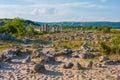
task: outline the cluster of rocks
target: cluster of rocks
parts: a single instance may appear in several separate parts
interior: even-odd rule
[[[108,56],[104,55],[106,56],[100,56],[99,59],[100,63],[101,62],[105,65],[115,65],[119,63],[119,60],[111,60]]]
[[[1,57],[0,55],[0,60],[6,62],[11,62],[11,61],[13,58],[22,54],[21,48],[19,47],[14,48],[16,49],[8,49],[2,52]]]
[[[70,40],[68,41],[73,40],[79,40],[88,42],[92,42],[94,44],[95,42],[96,44],[98,40],[102,40],[106,41],[111,39],[108,37],[107,36],[109,35],[99,35],[97,34],[93,31],[82,31],[80,32],[73,33],[71,32],[61,33],[59,36],[55,35],[50,36],[52,35],[46,36],[39,36],[40,39],[44,39],[52,42],[57,41],[59,41],[64,40],[62,41],[66,40]]]
[[[61,65],[61,67],[65,69],[69,69],[78,70],[84,69],[83,68],[78,62],[72,63],[73,62],[68,62]]]

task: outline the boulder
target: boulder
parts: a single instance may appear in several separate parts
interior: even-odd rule
[[[72,68],[74,70],[79,70],[84,68],[77,62],[75,62]]]
[[[109,58],[109,57],[105,55],[106,56],[101,56],[99,57],[99,61],[102,62],[110,59]]]
[[[33,71],[35,72],[39,72],[45,70],[45,66],[41,64],[34,64],[33,67]]]

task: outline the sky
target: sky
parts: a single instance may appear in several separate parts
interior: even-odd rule
[[[116,22],[120,22],[120,0],[0,0],[0,18],[13,18],[18,17],[31,20],[33,21],[46,22],[59,22],[66,21],[83,22],[101,21],[109,21]]]

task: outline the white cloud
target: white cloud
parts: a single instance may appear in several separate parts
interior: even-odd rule
[[[96,18],[92,18],[97,16],[92,16],[88,13],[91,13],[96,14],[94,13],[94,9],[102,9],[100,10],[104,9],[109,8],[109,6],[97,4],[96,3],[84,1],[85,2],[74,2],[70,3],[72,2],[57,4],[52,5],[54,4],[44,3],[35,3],[33,2],[35,1],[31,0],[30,1],[31,2],[35,4],[23,5],[12,5],[14,4],[10,5],[11,4],[0,5],[0,10],[1,10],[0,14],[0,18],[7,17],[12,17],[10,18],[17,17],[21,17],[34,20],[37,21],[52,21],[50,20],[55,21],[70,21],[68,20],[77,21],[91,21],[89,20],[94,21],[99,19]],[[100,0],[104,2],[107,0]],[[89,12],[89,9],[93,11]],[[26,1],[30,2],[28,1],[30,0],[24,0]],[[76,9],[78,10],[73,10]]]

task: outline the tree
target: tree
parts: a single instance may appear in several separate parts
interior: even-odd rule
[[[5,25],[4,26],[0,28],[0,33],[5,32],[6,32],[13,35],[18,36],[23,35],[25,33],[24,20],[20,18],[14,18],[13,20],[9,19],[10,20],[3,20],[5,21]]]
[[[22,35],[25,31],[25,29],[24,24],[25,24],[23,19],[19,18],[15,18],[11,21],[11,25],[15,27],[17,30],[18,35]]]

